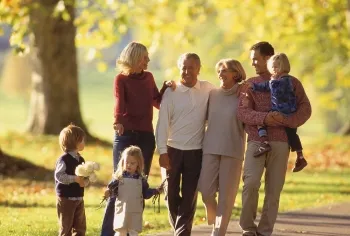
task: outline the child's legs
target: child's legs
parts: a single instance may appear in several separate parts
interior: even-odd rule
[[[71,235],[73,224],[75,211],[76,205],[75,206],[75,201],[69,200],[67,198],[59,197],[58,196],[56,204],[58,217],[59,225],[59,236],[64,235]]]
[[[86,232],[86,219],[85,212],[84,201],[82,200],[78,200],[80,201],[74,201],[76,204],[76,208],[73,221],[73,236],[84,236]]]
[[[115,230],[115,232],[114,236],[127,236],[127,229],[125,228],[121,228],[117,230]]]
[[[258,132],[260,139],[261,142],[265,142],[268,141],[267,136],[267,131],[266,126],[257,126],[258,130]]]
[[[288,139],[289,144],[292,152],[295,151],[302,151],[302,145],[299,137],[297,133],[297,129],[295,128],[293,128],[285,127],[286,132]]]

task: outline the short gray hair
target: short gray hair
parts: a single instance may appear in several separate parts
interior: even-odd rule
[[[181,55],[180,56],[177,62],[178,68],[181,69],[182,63],[186,60],[191,58],[195,60],[198,64],[200,68],[201,66],[201,61],[199,56],[195,53],[194,53],[188,52],[190,53],[185,53]]]

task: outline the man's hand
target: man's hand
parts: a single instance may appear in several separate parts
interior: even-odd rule
[[[114,124],[113,127],[115,131],[116,131],[119,136],[123,135],[124,132],[124,128],[122,124]]]
[[[278,121],[282,123],[283,123],[284,117],[285,116],[281,113],[277,111],[273,111],[275,112],[272,112],[273,118]]]
[[[163,153],[165,154],[161,154],[159,159],[159,163],[160,167],[162,167],[166,169],[166,170],[170,170],[171,169],[169,156],[168,155],[167,153]]]
[[[242,100],[242,106],[245,107],[249,107],[249,101],[248,97],[244,97]]]
[[[282,123],[283,119],[283,115],[279,113],[279,114],[276,115],[274,112],[269,112],[265,118],[264,120],[264,124],[268,126],[284,126],[283,121]]]

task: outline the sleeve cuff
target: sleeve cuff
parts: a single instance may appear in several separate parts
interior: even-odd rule
[[[167,153],[167,148],[159,148],[158,151],[160,155],[163,154]]]

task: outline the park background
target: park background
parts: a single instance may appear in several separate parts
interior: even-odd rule
[[[86,189],[85,198],[88,231],[86,235],[98,235],[103,215],[103,207],[98,209],[103,189],[111,176],[112,163],[113,113],[113,79],[116,74],[115,61],[123,47],[131,41],[138,41],[148,46],[151,60],[148,68],[154,75],[159,88],[164,80],[178,80],[179,74],[175,61],[181,53],[192,51],[198,53],[202,60],[200,78],[219,85],[214,66],[220,58],[233,58],[241,61],[249,78],[255,74],[249,60],[249,47],[259,41],[269,41],[275,48],[275,52],[286,52],[291,62],[291,74],[301,80],[310,99],[313,110],[312,117],[299,130],[309,166],[300,173],[290,173],[296,155],[292,152],[286,182],[280,202],[280,211],[288,211],[349,201],[350,189],[350,118],[350,0],[331,0],[279,1],[273,0],[219,1],[212,0],[174,1],[169,0],[131,1],[103,0],[1,0],[0,7],[1,32],[0,45],[0,235],[56,235],[57,227],[53,173],[55,162],[61,152],[59,148],[57,134],[70,120],[86,129],[90,140],[82,154],[88,160],[99,162],[102,168],[98,173],[99,181]],[[169,230],[166,208],[162,199],[160,213],[155,212],[149,199],[144,216],[145,225],[143,234]],[[151,187],[161,183],[157,152],[154,157],[150,179]],[[204,208],[199,194],[195,224],[205,224]],[[241,207],[241,190],[237,196],[232,218],[238,218]],[[260,191],[259,208],[260,212],[264,194],[262,185]],[[157,120],[157,110],[155,110],[154,125]]]

